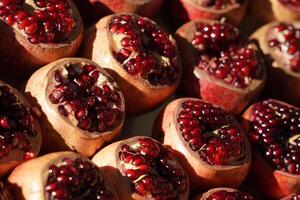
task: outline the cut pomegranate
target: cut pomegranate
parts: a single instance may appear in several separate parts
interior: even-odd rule
[[[266,74],[262,57],[256,45],[252,42],[242,40],[239,31],[230,24],[214,21],[190,21],[177,30],[177,41],[182,54],[183,62],[186,68],[183,74],[183,78],[181,88],[182,93],[192,96],[200,97],[205,100],[219,106],[229,112],[234,114],[238,114],[252,101],[258,97],[264,86]]]
[[[95,63],[89,60],[80,58],[65,58],[57,61],[45,66],[32,75],[26,86],[26,91],[31,98],[35,98],[35,102],[39,104],[44,113],[42,120],[44,131],[44,146],[46,151],[53,151],[71,149],[75,150],[86,156],[91,156],[105,143],[111,140],[120,133],[123,125],[124,117],[124,99],[122,94],[117,85],[107,73]]]
[[[296,192],[300,192],[300,121],[300,109],[280,101],[269,99],[252,105],[243,115],[243,126],[248,133],[248,137],[256,154],[253,160],[251,171],[253,173],[251,177],[255,174],[255,185],[259,187],[263,187],[261,192],[271,197],[281,197]]]
[[[217,188],[209,190],[205,193],[194,198],[194,200],[254,200],[254,198],[248,194],[245,193],[235,189],[229,188]]]
[[[165,145],[170,146],[174,151],[179,160],[185,169],[190,179],[190,184],[192,189],[207,189],[220,186],[233,187],[238,187],[246,177],[249,169],[251,157],[248,141],[236,120],[229,114],[220,108],[216,107],[209,103],[198,99],[188,98],[180,98],[168,104],[157,119],[153,130],[154,136],[161,139]]]
[[[23,96],[23,95],[13,88],[0,80],[0,176],[4,175],[18,164],[23,161],[36,156],[39,152],[40,147],[41,143],[41,132],[39,124],[33,112],[33,108]]]
[[[300,194],[292,194],[288,196],[281,199],[282,200],[300,200]]]
[[[131,14],[120,14],[118,15],[110,15],[100,20],[88,33],[84,44],[82,53],[85,57],[90,58],[97,62],[102,66],[104,66],[120,85],[121,89],[124,93],[126,102],[126,108],[130,114],[139,114],[151,109],[158,105],[168,98],[176,89],[179,83],[181,74],[181,65],[175,42],[172,37],[168,34],[154,22],[146,18]]]
[[[3,72],[11,71],[16,72],[16,69],[23,73],[29,73],[38,67],[63,57],[71,56],[75,54],[82,40],[83,26],[80,16],[73,2],[69,0],[55,0],[51,1],[47,0],[0,0],[0,33],[2,36],[0,40],[0,55],[3,60]]]
[[[13,200],[13,199],[10,192],[1,181],[0,183],[0,199],[3,200]]]
[[[188,200],[189,186],[188,179],[185,172],[175,157],[172,152],[156,141],[148,137],[134,137],[114,143],[104,148],[93,157],[93,161],[99,166],[110,167],[115,170],[107,170],[106,175],[110,177],[116,190],[123,199],[175,199]]]
[[[28,199],[51,200],[84,199],[94,199],[117,200],[118,196],[109,182],[108,178],[104,176],[103,171],[90,161],[76,153],[70,152],[60,152],[58,153],[51,153],[38,158],[33,159],[18,166],[11,174],[8,179],[9,184],[12,189],[15,199]]]
[[[299,91],[300,83],[300,23],[296,22],[290,23],[272,22],[264,26],[255,32],[252,37],[258,40],[261,48],[265,54],[270,68],[269,68],[267,88],[270,95],[279,99],[298,105],[300,100],[300,89]]]

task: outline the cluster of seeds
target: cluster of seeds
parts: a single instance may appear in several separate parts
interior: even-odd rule
[[[58,104],[58,109],[61,114],[69,118],[80,128],[91,132],[96,131],[101,132],[110,130],[119,125],[123,117],[124,113],[121,107],[122,102],[121,93],[117,87],[111,83],[114,83],[110,78],[100,72],[95,66],[87,64],[83,66],[72,64],[55,71],[54,74],[57,84],[49,95],[49,100],[54,104]]]
[[[175,44],[166,32],[151,21],[141,17],[130,15],[118,15],[112,19],[109,25],[109,30],[112,34],[112,37],[117,44],[113,53],[118,62],[120,62],[125,70],[129,73],[147,80],[150,84],[155,85],[173,84],[178,79],[179,67],[179,58],[177,54]]]
[[[251,196],[245,193],[239,191],[235,191],[231,192],[225,190],[222,190],[215,192],[211,194],[208,198],[205,199],[210,200],[253,200],[255,199]]]
[[[173,154],[161,145],[151,139],[147,138],[142,138],[134,141],[130,144],[122,144],[119,151],[119,156],[121,163],[125,169],[125,173],[131,182],[136,192],[143,196],[147,195],[151,195],[155,199],[178,199],[180,194],[185,192],[188,185],[187,178],[182,168],[174,167],[179,164]]]
[[[236,126],[236,123],[230,115],[221,109],[213,106],[211,104],[200,101],[195,101],[189,100],[184,102],[181,104],[181,108],[177,121],[183,138],[188,144],[191,149],[192,150],[198,153],[202,160],[206,161],[209,165],[226,165],[239,160],[244,157],[245,149],[244,140],[240,128]]]

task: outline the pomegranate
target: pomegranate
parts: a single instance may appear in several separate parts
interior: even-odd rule
[[[51,63],[40,69],[33,74],[26,85],[26,92],[33,102],[40,106],[43,112],[41,121],[44,135],[44,141],[43,145],[45,152],[70,149],[75,150],[88,157],[92,156],[103,144],[111,140],[119,134],[122,128],[124,119],[124,99],[122,94],[114,80],[100,67],[95,63],[89,60],[81,58],[66,58]]]
[[[193,199],[195,200],[254,200],[254,198],[248,194],[232,188],[215,188],[210,190],[205,193],[198,196]]]
[[[294,193],[300,192],[300,120],[300,109],[280,101],[269,99],[250,106],[243,115],[243,127],[248,133],[248,137],[251,143],[255,153],[252,164],[250,177],[255,179],[255,185],[265,195],[276,198],[288,195]]]
[[[185,172],[175,157],[173,153],[158,142],[148,137],[144,137],[138,136],[114,143],[99,151],[92,159],[98,166],[107,168],[106,174],[112,181],[114,186],[120,197],[124,200],[161,199],[174,199],[187,200],[189,192],[189,183]]]
[[[298,22],[289,23],[277,22],[272,22],[262,27],[255,32],[252,37],[258,40],[259,43],[262,50],[266,56],[269,68],[268,69],[268,77],[267,90],[271,96],[297,105],[300,101],[300,51],[300,23]]]
[[[227,21],[237,26],[242,20],[244,16],[248,2],[248,0],[172,0],[172,2],[166,1],[165,5],[166,9],[171,11],[167,13],[171,15],[172,21],[179,22],[184,23],[190,20],[208,19],[215,20],[225,17]]]
[[[103,171],[90,161],[76,153],[70,152],[59,152],[45,155],[41,157],[25,162],[17,167],[11,174],[8,179],[8,181],[12,190],[14,197],[19,200],[30,200],[34,199],[43,200],[53,200],[82,199],[118,200],[118,197],[114,189],[110,184],[108,179],[104,176]]]
[[[292,194],[288,196],[281,199],[282,200],[300,200],[300,194]]]
[[[0,199],[3,200],[13,200],[11,195],[9,191],[1,181],[0,184]]]
[[[41,142],[41,132],[40,127],[35,114],[36,108],[32,107],[22,94],[15,89],[4,82],[0,81],[0,177],[6,174],[17,165],[21,162],[29,159],[35,157],[39,153]]]
[[[38,67],[56,60],[60,58],[74,55],[79,47],[82,39],[83,29],[81,18],[72,0],[0,0],[0,54],[3,73],[9,74],[8,71],[18,75],[23,75],[34,70]]]
[[[120,87],[124,94],[126,103],[126,110],[130,114],[140,114],[153,108],[161,103],[169,97],[176,89],[179,83],[182,69],[179,56],[177,52],[176,45],[171,35],[168,34],[154,22],[146,18],[127,13],[111,15],[101,19],[96,25],[89,30],[84,41],[82,55],[95,61],[105,68],[115,80],[119,83]]]
[[[163,144],[174,150],[175,154],[185,169],[190,179],[190,185],[193,190],[202,189],[209,189],[215,187],[238,187],[244,180],[249,170],[251,158],[250,147],[247,139],[235,118],[220,108],[213,105],[202,100],[193,98],[182,98],[173,101],[166,106],[156,120],[153,131],[155,138],[159,138]]]
[[[185,67],[181,88],[182,93],[191,96],[201,97],[204,100],[219,106],[225,110],[234,114],[239,114],[252,101],[259,96],[264,86],[266,75],[263,59],[255,43],[248,41],[243,41],[238,30],[229,24],[215,21],[206,21],[190,21],[178,29],[176,33],[176,37]]]

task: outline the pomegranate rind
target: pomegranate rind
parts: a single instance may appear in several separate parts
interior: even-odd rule
[[[255,187],[263,194],[269,197],[274,198],[279,198],[288,195],[292,193],[300,193],[300,175],[296,175],[285,172],[278,170],[273,169],[259,154],[253,151],[252,161],[249,174],[249,178],[251,182],[255,183]],[[241,124],[246,133],[249,129],[249,124],[253,119],[253,110],[255,104],[249,107],[243,114]],[[273,99],[269,99],[275,102],[291,107],[289,104],[279,101]]]
[[[54,71],[68,63],[72,63],[91,64],[97,67],[100,72],[106,76],[110,77],[108,73],[96,63],[90,60],[81,58],[64,58],[49,64],[40,69],[33,74],[27,82],[25,91],[28,97],[35,105],[40,107],[43,112],[41,119],[44,141],[43,143],[44,151],[47,152],[62,150],[74,150],[85,156],[90,157],[105,144],[120,134],[124,123],[124,115],[119,124],[114,129],[103,132],[89,132],[81,129],[73,124],[70,120],[59,113],[56,105],[52,104],[49,99],[48,96],[51,91],[49,91],[49,85],[54,79]],[[121,111],[125,112],[125,105],[124,98],[121,94]]]
[[[225,191],[223,190],[230,192],[235,192],[239,191],[239,190],[232,188],[223,187],[219,187],[219,188],[210,189],[210,190],[206,192],[195,197],[194,198],[193,200],[205,200],[212,194],[219,191]]]
[[[195,54],[195,48],[190,44],[196,30],[196,23],[213,23],[218,21],[206,20],[198,20],[196,21],[191,21],[185,24],[178,29],[175,37],[180,50],[185,69],[183,73],[182,81],[180,87],[182,93],[195,97],[199,97],[206,101],[216,105],[220,107],[226,111],[236,115],[240,114],[251,102],[258,98],[264,88],[266,80],[266,72],[263,59],[261,58],[258,62],[260,66],[260,72],[257,78],[252,80],[250,84],[245,88],[238,88],[230,84],[227,84],[222,80],[217,79],[211,76],[205,71],[200,69],[195,65],[197,62],[197,57]],[[252,44],[247,45],[255,50],[258,54],[260,53],[256,46]]]
[[[299,105],[300,99],[300,73],[295,72],[287,67],[280,63],[282,58],[276,53],[276,48],[268,47],[268,33],[272,27],[276,25],[281,22],[271,22],[258,29],[254,34],[250,37],[256,39],[259,43],[261,49],[265,55],[267,64],[268,77],[266,87],[267,91],[269,92],[271,96],[278,99],[283,100],[296,105]],[[300,23],[295,20],[292,24],[300,28]]]
[[[210,189],[216,187],[228,187],[237,188],[243,182],[247,175],[250,167],[251,159],[251,154],[250,145],[246,137],[247,136],[243,136],[245,139],[245,158],[238,162],[232,165],[227,165],[221,166],[217,165],[213,166],[208,164],[200,158],[201,157],[191,150],[186,142],[182,139],[180,135],[180,131],[177,125],[177,119],[179,108],[182,102],[189,100],[201,101],[200,99],[192,98],[181,98],[171,102],[162,110],[160,114],[157,118],[154,124],[153,131],[153,136],[159,140],[163,144],[172,150],[187,173],[188,174],[191,190],[204,189]]]
[[[121,196],[123,200],[138,200],[153,199],[151,198],[146,198],[137,193],[133,191],[131,186],[127,177],[122,175],[119,168],[119,157],[118,150],[120,149],[120,145],[129,143],[132,141],[136,141],[141,138],[148,138],[155,141],[154,139],[147,137],[141,136],[138,136],[116,142],[107,146],[99,151],[91,160],[98,166],[104,169],[103,175],[110,178],[112,184],[117,192],[119,196]],[[189,195],[189,184],[187,179],[188,187],[186,192],[180,195],[178,199],[183,200],[187,200]],[[179,165],[180,168],[187,174],[183,167]],[[180,163],[177,158],[178,164]]]
[[[0,160],[0,177],[5,175],[15,167],[19,164],[24,161],[24,156],[26,152],[17,150],[16,149],[12,149],[9,154],[1,159]],[[28,138],[30,142],[31,146],[30,153],[32,153],[33,157],[36,157],[39,153],[41,147],[42,139],[41,132],[41,128],[37,119],[35,118],[34,117],[33,124],[34,125],[37,135],[33,137]],[[33,108],[32,106],[26,98],[17,90],[11,86],[1,81],[0,80],[0,85],[5,85],[9,87],[11,91],[25,107],[29,109]]]
[[[117,15],[110,15],[103,18],[94,26],[89,29],[86,34],[85,39],[83,43],[81,54],[83,57],[88,58],[96,62],[101,66],[103,66],[112,77],[119,83],[120,87],[123,92],[125,98],[126,104],[126,110],[128,114],[133,115],[143,114],[144,113],[151,110],[159,105],[174,93],[178,86],[181,78],[181,64],[179,67],[179,75],[177,80],[171,85],[163,85],[153,86],[143,79],[134,76],[128,73],[116,59],[113,55],[112,46],[110,39],[109,24],[111,19],[119,15],[134,15],[129,13],[122,13]],[[176,47],[175,40],[171,39]]]
[[[65,152],[59,152],[47,154],[43,156],[27,161],[15,168],[8,178],[8,183],[13,195],[15,199],[22,200],[28,200],[26,199],[35,200],[48,200],[47,193],[46,195],[45,189],[46,183],[47,185],[48,172],[50,165],[56,164],[60,164],[63,158],[68,158],[73,159],[80,158],[84,160],[88,161],[88,159],[76,153],[67,151]],[[113,189],[113,187],[109,187],[111,188],[113,193],[116,200],[118,200],[118,197],[116,193]],[[106,184],[111,185],[108,178],[104,178],[106,182]],[[100,170],[102,176],[104,173],[100,167]]]

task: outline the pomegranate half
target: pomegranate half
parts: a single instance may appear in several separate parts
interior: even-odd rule
[[[176,31],[176,38],[183,61],[185,69],[183,72],[183,79],[181,83],[181,92],[187,96],[201,97],[202,99],[220,107],[227,111],[237,115],[243,111],[249,103],[258,97],[264,87],[266,76],[265,68],[262,56],[256,44],[249,40],[244,41],[241,37],[240,32],[230,24],[216,21],[203,20],[201,21],[191,21],[185,24]]]
[[[126,103],[126,109],[129,114],[140,114],[152,109],[167,99],[176,89],[179,83],[181,76],[181,65],[179,55],[178,55],[175,41],[171,36],[154,22],[149,19],[132,14],[126,13],[107,16],[103,18],[87,32],[82,50],[82,55],[93,60],[103,66],[119,84],[121,89],[124,94]]]
[[[110,183],[110,180],[105,177],[102,169],[97,167],[94,163],[80,155],[72,152],[56,152],[58,153],[53,153],[42,156],[23,163],[16,168],[15,169],[8,178],[9,185],[15,198],[19,200],[53,200],[82,199],[117,200],[119,199],[114,189]]]
[[[24,161],[34,157],[38,155],[40,149],[41,143],[41,132],[40,128],[35,111],[36,109],[30,105],[28,101],[24,97],[24,96],[15,89],[4,82],[0,81],[0,176],[6,175],[7,173],[20,163]]]
[[[193,200],[254,200],[254,198],[248,194],[247,194],[236,189],[230,188],[215,188],[205,192],[205,193],[195,197]]]
[[[253,38],[257,39],[262,50],[266,56],[266,60],[268,64],[268,75],[267,90],[271,96],[288,102],[296,105],[300,105],[300,48],[299,44],[300,40],[300,22],[294,22],[291,23],[275,22],[270,23],[262,27],[255,32],[252,36]]]
[[[111,140],[119,134],[123,126],[125,111],[125,105],[123,96],[116,82],[98,65],[92,61],[81,58],[65,58],[49,64],[40,69],[33,74],[27,83],[26,88],[26,93],[37,106],[40,106],[43,113],[41,120],[43,131],[44,141],[43,143],[44,151],[48,152],[69,149],[74,150],[88,157],[92,156],[100,147]]]
[[[13,72],[15,76],[17,75],[22,76],[31,72],[41,66],[49,63],[63,57],[72,56],[76,53],[81,43],[83,32],[83,26],[80,15],[74,3],[70,0],[55,0],[51,1],[47,0],[0,0],[0,47],[1,69],[2,73],[11,74],[7,72]]]
[[[190,185],[193,190],[208,189],[215,187],[230,187],[237,188],[243,181],[247,175],[250,166],[251,156],[250,147],[247,139],[235,118],[220,108],[213,105],[202,100],[193,98],[182,98],[173,101],[166,106],[156,120],[153,131],[154,137],[159,139],[163,144],[172,149],[187,173],[190,181]]]
[[[282,197],[294,193],[300,193],[300,134],[300,109],[280,101],[269,99],[264,101],[256,103],[249,107],[242,117],[242,124],[244,128],[248,133],[248,137],[254,151],[249,178],[253,180],[254,185],[264,194],[269,197],[276,198]]]
[[[187,200],[189,193],[189,184],[188,179],[184,170],[171,151],[158,142],[148,137],[138,136],[114,143],[102,149],[91,159],[99,166],[107,169],[104,174],[112,180],[114,186],[119,195],[123,200],[170,199],[174,199]]]

